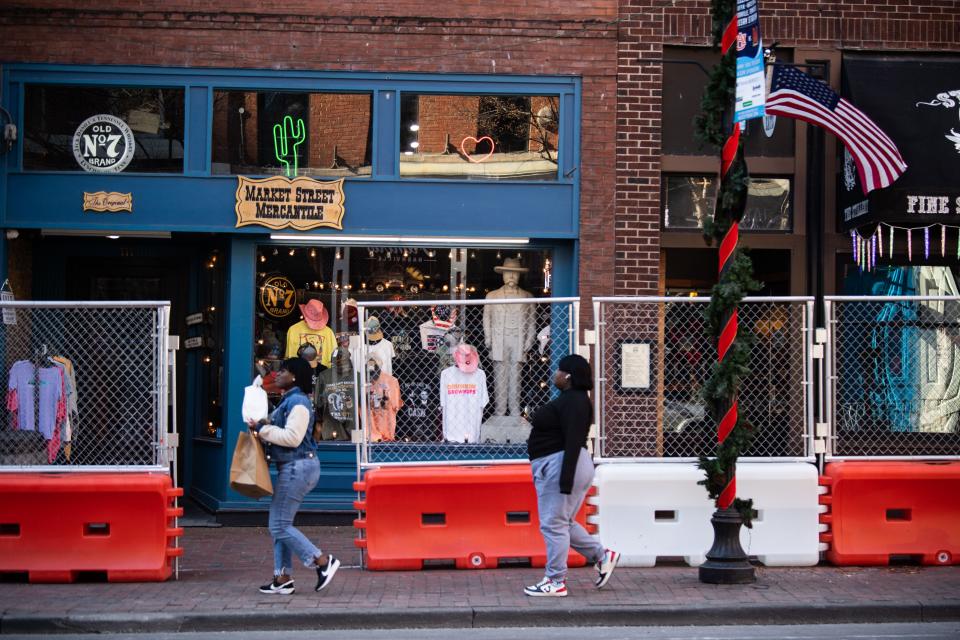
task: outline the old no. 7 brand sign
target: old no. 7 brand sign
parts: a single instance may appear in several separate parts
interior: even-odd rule
[[[75,159],[85,171],[100,173],[117,173],[123,171],[133,158],[135,150],[134,136],[129,126],[118,117],[107,114],[98,114],[84,120],[76,130],[73,139],[73,151]]]
[[[259,179],[251,179],[239,176],[236,194],[236,227],[259,225],[274,229],[292,228],[298,230],[307,230],[319,227],[342,229],[342,221],[344,214],[344,202],[343,179],[332,181],[319,181],[304,177],[291,179],[281,176]]]

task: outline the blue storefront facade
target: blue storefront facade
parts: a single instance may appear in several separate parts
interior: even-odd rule
[[[243,426],[240,414],[243,388],[278,355],[265,339],[299,318],[296,304],[282,324],[270,325],[256,293],[268,276],[287,275],[299,303],[319,298],[329,311],[331,328],[339,332],[344,301],[354,299],[479,297],[496,276],[490,267],[508,252],[531,265],[528,287],[536,296],[577,295],[579,258],[581,79],[573,76],[466,75],[200,69],[135,66],[11,64],[3,67],[2,105],[20,135],[0,159],[0,224],[7,232],[0,244],[0,267],[16,286],[17,299],[145,297],[169,292],[173,302],[173,331],[182,337],[179,367],[180,478],[188,493],[207,508],[223,512],[266,508],[228,489],[229,465],[234,443]],[[272,229],[262,224],[239,225],[238,180],[282,176],[310,178],[315,185],[342,180],[342,227]],[[351,510],[356,469],[354,446],[348,441],[321,443],[322,480],[305,505],[314,510]],[[85,168],[79,160],[86,148],[81,129],[94,137],[108,115],[124,121],[134,152],[125,168]],[[286,114],[308,131],[286,159],[300,161],[292,170],[284,159],[276,127],[286,127]],[[105,139],[101,154],[107,163],[122,143]]]

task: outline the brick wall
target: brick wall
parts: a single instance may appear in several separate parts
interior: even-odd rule
[[[614,251],[610,231],[613,227],[617,0],[572,0],[561,5],[549,0],[514,2],[469,0],[451,3],[397,0],[391,3],[350,1],[335,3],[299,0],[281,3],[236,0],[227,11],[213,11],[209,2],[174,0],[159,2],[106,0],[87,10],[88,3],[47,0],[8,3],[0,15],[0,61],[93,64],[144,64],[168,66],[438,73],[568,75],[582,77],[581,164],[576,170],[581,180],[581,295],[608,294],[613,288]],[[248,134],[245,141],[249,151],[256,151],[256,141]],[[585,321],[590,307],[584,306]]]
[[[659,275],[660,165],[661,60],[664,45],[712,45],[710,13],[708,1],[646,0],[621,0],[618,27],[617,76],[616,229],[615,292],[630,295],[656,293]],[[960,4],[955,0],[926,0],[878,3],[867,0],[849,0],[842,2],[778,2],[760,0],[763,39],[767,42],[779,41],[782,47],[829,50],[960,52]]]

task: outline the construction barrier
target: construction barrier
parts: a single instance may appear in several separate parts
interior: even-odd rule
[[[182,515],[182,509],[175,507],[175,498],[182,495],[182,489],[174,487],[168,474],[134,473],[49,474],[29,473],[0,474],[0,574],[24,574],[32,583],[67,582],[88,579],[104,579],[111,582],[162,581],[171,576],[174,558],[182,554],[182,548],[174,546],[183,529],[173,527],[176,518]]]
[[[598,525],[598,532],[604,545],[621,553],[621,566],[654,567],[658,558],[681,557],[692,567],[702,564],[714,538],[710,519],[716,508],[703,487],[698,484],[704,473],[690,463],[611,463],[598,466],[595,481],[597,493],[587,501],[597,506],[597,513],[589,518]],[[744,551],[768,566],[813,566],[819,561],[818,480],[816,467],[807,463],[741,463],[737,465],[738,496],[753,498],[757,512],[752,529],[743,526],[740,538]]]
[[[828,511],[821,516],[821,521],[829,530],[821,534],[828,561],[836,565],[888,565],[891,561],[906,560],[926,565],[960,565],[960,475],[960,462],[882,461],[844,461],[828,463],[820,482],[828,491],[819,498]]]
[[[529,463],[482,467],[466,466],[387,467],[370,469],[362,480],[353,486],[364,496],[355,503],[355,508],[364,513],[353,523],[360,533],[354,544],[365,551],[367,568],[373,570],[420,570],[426,562],[453,562],[458,569],[496,568],[501,561],[527,560],[535,567],[543,567],[546,561],[545,547],[539,528],[537,501]],[[586,562],[582,556],[572,551],[567,559],[570,567],[584,566]],[[586,504],[576,519],[585,525]]]

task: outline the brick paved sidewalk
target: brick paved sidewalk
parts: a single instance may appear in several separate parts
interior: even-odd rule
[[[272,565],[269,533],[261,527],[186,528],[179,580],[162,583],[37,585],[0,583],[0,632],[82,629],[87,631],[267,628],[323,626],[358,627],[410,626],[499,626],[517,624],[722,624],[752,618],[757,622],[913,621],[960,618],[960,567],[816,568],[757,568],[758,583],[746,586],[701,585],[694,567],[668,566],[648,569],[620,568],[603,591],[593,589],[593,568],[573,569],[568,579],[570,597],[563,599],[534,599],[523,596],[522,587],[541,578],[541,570],[523,567],[482,570],[431,569],[417,572],[371,572],[358,569],[359,553],[352,543],[354,529],[347,527],[303,527],[305,533],[345,563],[329,588],[319,595],[312,590],[316,575],[300,566],[294,570],[299,592],[292,596],[267,596],[255,589],[271,577]]]

